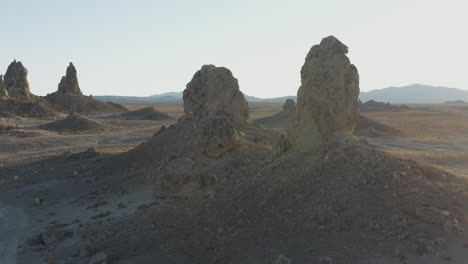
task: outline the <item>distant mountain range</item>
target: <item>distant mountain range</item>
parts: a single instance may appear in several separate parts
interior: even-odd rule
[[[400,103],[443,103],[447,101],[455,101],[459,100],[468,101],[468,91],[456,88],[452,88],[417,84],[412,84],[412,85],[400,87],[390,87],[382,89],[374,90],[367,92],[360,92],[360,98],[362,102],[373,100],[381,102]]]
[[[183,103],[183,92],[167,92],[169,93],[158,94],[150,96],[145,97],[127,96],[93,96],[95,99],[107,102],[110,102],[122,104],[143,104],[166,103]],[[288,96],[272,98],[261,98],[245,95],[247,102],[284,102],[288,99],[296,99],[296,96]]]
[[[360,101],[365,102],[372,100],[380,102],[388,102],[397,104],[410,103],[443,103],[449,101],[457,101],[459,100],[468,101],[468,91],[454,88],[416,84],[399,87],[391,87],[360,93]],[[103,101],[124,104],[136,104],[175,103],[183,103],[183,92],[169,92],[145,97],[127,96],[94,96],[95,99]],[[284,102],[288,99],[296,99],[296,96],[288,96],[272,98],[260,98],[246,95],[247,102]]]

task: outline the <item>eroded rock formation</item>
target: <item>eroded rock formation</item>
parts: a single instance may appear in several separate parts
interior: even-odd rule
[[[206,65],[196,72],[184,91],[184,115],[173,125],[167,128],[163,128],[148,141],[125,155],[136,162],[147,162],[151,164],[146,177],[155,181],[154,195],[159,198],[178,197],[200,197],[209,196],[216,182],[217,177],[221,177],[224,173],[212,176],[210,172],[217,163],[212,161],[222,162],[233,155],[239,155],[241,144],[244,151],[248,148],[252,149],[241,155],[245,156],[260,150],[263,154],[271,152],[268,147],[256,146],[270,141],[263,139],[262,129],[252,123],[249,116],[248,104],[243,94],[239,89],[238,81],[228,69],[211,65]]]
[[[82,95],[79,85],[76,68],[74,67],[73,63],[70,62],[69,66],[67,67],[66,74],[67,75],[63,76],[58,86],[58,93],[67,94],[71,94]]]
[[[188,83],[183,95],[184,103],[184,111],[186,115],[191,117],[196,122],[208,116],[222,115],[232,120],[235,125],[245,124],[249,119],[249,115],[248,104],[243,94],[239,89],[238,81],[233,75],[229,69],[222,67],[217,67],[213,65],[204,65],[201,70],[197,71],[190,82]]]
[[[183,122],[187,123],[194,128],[193,134],[195,143],[202,152],[210,153],[216,156],[232,148],[236,143],[236,133],[235,128],[240,127],[250,122],[248,103],[239,88],[238,82],[229,69],[212,65],[204,65],[200,70],[196,72],[192,79],[187,85],[183,94],[185,115]]]
[[[282,107],[284,112],[291,114],[295,114],[296,112],[296,104],[294,100],[292,99],[287,99],[283,105]]]
[[[28,79],[27,80],[28,71],[21,63],[14,60],[8,67],[4,77],[4,85],[10,97],[30,97],[31,95]]]
[[[336,142],[338,134],[352,134],[357,123],[359,115],[359,76],[356,67],[351,64],[347,56],[348,48],[332,35],[323,39],[320,44],[312,47],[307,56],[301,71],[301,86],[298,91],[297,114],[295,119],[291,123],[287,131],[290,144],[294,150],[304,152],[314,152],[331,148]]]

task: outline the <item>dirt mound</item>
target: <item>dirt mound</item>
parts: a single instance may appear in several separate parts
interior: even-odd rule
[[[40,128],[46,130],[50,130],[64,132],[72,132],[93,131],[102,131],[107,129],[108,127],[105,125],[91,120],[80,116],[76,114],[69,114],[65,119],[59,120],[46,124],[40,126]]]
[[[363,112],[376,112],[397,111],[405,111],[410,109],[411,108],[406,105],[402,104],[403,105],[393,105],[389,103],[379,102],[372,100],[360,104],[360,111]]]
[[[361,115],[356,130],[356,134],[359,136],[371,136],[369,137],[376,136],[403,136],[404,134],[403,132],[399,130],[386,125],[377,121],[371,119],[365,116]]]
[[[80,95],[72,94],[66,94],[54,93],[46,96],[45,99],[53,106],[56,111],[63,112],[74,112],[84,114],[101,114],[120,113],[128,111],[124,106],[117,104],[113,103],[109,103],[96,100],[89,96]]]
[[[190,258],[202,262],[214,257],[221,263],[240,263],[247,258],[253,263],[268,263],[274,255],[284,254],[298,263],[312,262],[322,256],[331,256],[339,263],[372,263],[372,257],[376,255],[398,261],[412,255],[432,255],[464,229],[467,209],[467,199],[464,194],[468,185],[466,180],[435,169],[422,167],[410,161],[401,160],[358,142],[349,142],[330,152],[312,156],[291,152],[271,161],[257,157],[263,152],[251,152],[247,158],[240,152],[232,152],[217,161],[198,159],[189,164],[199,181],[197,185],[189,184],[180,189],[180,196],[189,200],[172,200],[171,205],[164,206],[152,214],[150,219],[158,219],[158,224],[167,228],[162,234],[162,239],[174,255],[188,252]],[[175,163],[173,173],[184,173],[182,169],[175,170],[180,163]],[[201,189],[198,196],[193,196],[193,189]],[[173,162],[182,162],[176,158]]]
[[[11,97],[7,99],[0,99],[0,117],[13,117],[17,116],[20,117],[43,118],[50,118],[56,116],[53,106],[46,101],[39,97],[33,96],[35,95],[31,95],[27,98]]]
[[[169,115],[163,112],[161,112],[157,111],[154,107],[146,107],[144,108],[125,113],[117,115],[113,115],[106,118],[113,119],[134,120],[168,120],[172,119]]]

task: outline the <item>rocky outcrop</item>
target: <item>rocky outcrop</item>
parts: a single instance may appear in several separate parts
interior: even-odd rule
[[[6,89],[5,88],[3,79],[3,75],[0,75],[0,99],[4,99],[8,97],[8,93]]]
[[[323,39],[320,44],[312,47],[307,56],[301,71],[301,85],[298,92],[297,111],[296,119],[291,122],[287,132],[289,142],[294,150],[302,152],[315,152],[332,148],[336,142],[339,135],[348,134],[353,134],[359,115],[359,76],[356,67],[351,64],[347,56],[348,48],[332,35]]]
[[[200,70],[196,72],[192,79],[187,85],[183,93],[184,105],[184,113],[196,122],[208,116],[220,115],[224,116],[233,121],[236,126],[244,124],[249,120],[249,113],[248,104],[243,94],[239,89],[238,80],[234,77],[229,69],[222,67],[217,67],[213,65],[204,65]]]
[[[8,67],[4,77],[4,84],[9,96],[14,97],[30,97],[31,95],[28,79],[27,80],[28,71],[21,63],[14,60]]]
[[[66,75],[62,77],[62,78],[58,86],[58,91],[56,92],[63,94],[69,94],[82,95],[79,85],[76,68],[74,67],[73,63],[70,62],[70,63],[66,71]]]
[[[291,114],[295,114],[296,112],[296,104],[294,100],[292,99],[287,99],[283,105],[282,107],[284,112]]]

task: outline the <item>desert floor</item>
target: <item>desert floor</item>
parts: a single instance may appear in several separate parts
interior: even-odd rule
[[[15,258],[15,250],[17,250],[17,263],[54,263],[51,259],[60,257],[57,253],[65,256],[87,254],[74,246],[74,237],[60,247],[64,250],[55,251],[52,257],[40,248],[32,250],[24,244],[31,236],[51,227],[64,226],[77,230],[91,224],[113,220],[137,213],[146,207],[155,205],[151,195],[152,186],[130,185],[124,188],[114,182],[131,177],[131,172],[115,173],[114,177],[99,179],[90,172],[99,167],[99,161],[116,153],[124,152],[147,140],[164,125],[169,125],[184,113],[181,105],[158,105],[154,107],[159,111],[168,113],[175,119],[170,121],[136,121],[103,119],[98,116],[88,117],[98,122],[110,125],[114,128],[103,132],[79,133],[57,132],[42,130],[38,127],[52,120],[22,119],[2,119],[1,124],[18,126],[20,132],[0,134],[0,233],[0,264]],[[370,144],[401,157],[440,167],[452,173],[468,177],[468,105],[410,105],[411,110],[400,112],[368,112],[363,115],[402,131],[405,136],[397,137],[371,137],[365,138]],[[251,103],[251,119],[269,116],[280,111],[282,103]],[[94,164],[80,164],[81,155],[90,148],[94,148],[99,154],[94,160]],[[149,105],[125,105],[132,111]],[[115,195],[115,188],[122,188],[119,195]],[[64,159],[76,165],[72,166],[65,164]],[[129,260],[117,263],[133,263]],[[165,263],[163,255],[160,263]]]

